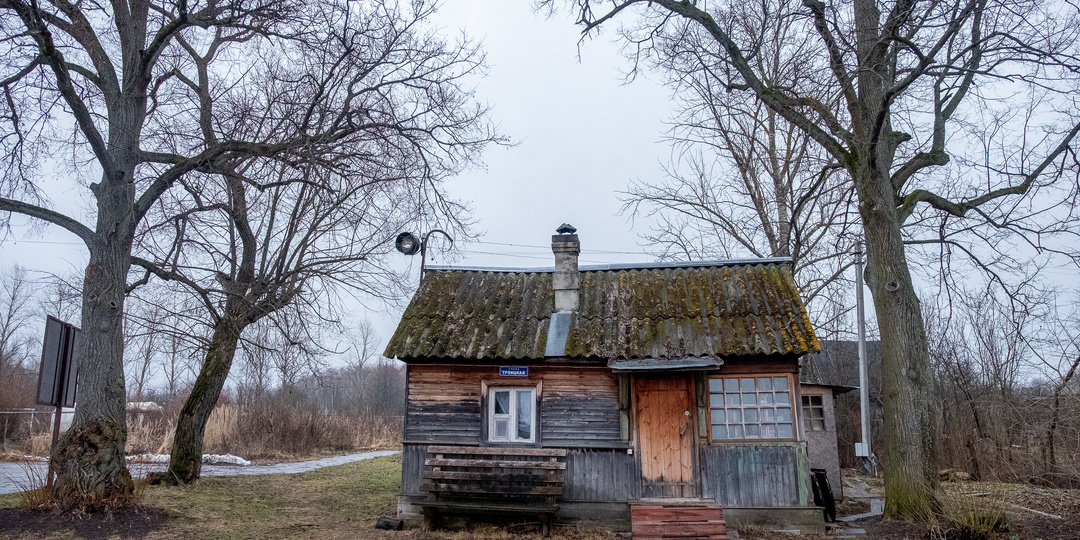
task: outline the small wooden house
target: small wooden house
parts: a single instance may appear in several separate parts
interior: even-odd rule
[[[454,488],[446,478],[479,478],[445,458],[491,454],[470,464],[488,465],[487,474],[499,474],[507,452],[544,454],[530,459],[553,462],[540,467],[562,470],[555,480],[534,492],[551,495],[543,505],[559,520],[601,522],[610,527],[629,529],[631,519],[658,505],[721,507],[724,519],[809,532],[823,530],[822,511],[810,500],[807,452],[800,414],[799,357],[820,350],[792,277],[789,259],[578,266],[579,240],[573,229],[565,225],[552,237],[555,269],[429,268],[384,353],[407,364],[407,392],[400,515],[407,518],[419,516],[441,489],[469,491],[483,488]],[[517,472],[511,485],[530,490],[529,476]],[[513,490],[498,496],[514,499]]]

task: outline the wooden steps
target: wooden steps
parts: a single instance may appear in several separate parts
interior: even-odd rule
[[[637,504],[631,505],[632,536],[635,540],[658,539],[688,539],[727,540],[726,524],[723,518],[721,508],[709,503],[677,502],[679,503]]]

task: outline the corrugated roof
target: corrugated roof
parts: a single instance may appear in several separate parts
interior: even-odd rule
[[[580,308],[572,315],[565,349],[566,357],[616,359],[674,359],[690,357],[806,354],[820,349],[786,263],[772,260],[705,265],[581,271]],[[404,359],[501,360],[532,360],[543,359],[554,298],[551,272],[523,272],[441,269],[429,270],[383,354]]]

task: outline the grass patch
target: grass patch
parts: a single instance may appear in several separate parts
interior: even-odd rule
[[[378,515],[394,515],[400,482],[401,456],[387,456],[304,473],[205,478],[193,485],[178,487],[153,486],[145,490],[142,506],[134,511],[111,515],[57,515],[46,512],[24,512],[20,507],[23,498],[18,494],[0,496],[0,538],[25,539],[49,539],[91,537],[107,538],[218,539],[277,538],[385,538],[387,533],[372,528]],[[407,539],[410,533],[398,533]]]
[[[400,484],[401,455],[366,460],[304,473],[205,478],[193,485],[178,487],[152,486],[146,489],[141,507],[133,511],[110,515],[58,515],[46,512],[26,512],[19,508],[21,501],[19,494],[0,496],[0,538],[16,540],[87,538],[132,539],[196,539],[217,540],[305,538],[418,540],[423,539],[462,540],[474,538],[505,539],[542,538],[529,527],[501,527],[478,523],[463,531],[385,531],[373,529],[379,515],[395,515]],[[610,533],[559,525],[551,537],[566,540],[610,540]]]
[[[239,539],[244,538],[282,538],[308,536],[336,537],[335,532],[368,532],[379,515],[393,515],[396,511],[396,499],[400,483],[401,456],[388,456],[305,473],[211,478],[206,478],[193,485],[176,488],[156,487],[147,492],[146,504],[159,508],[170,518],[169,526],[193,538]]]

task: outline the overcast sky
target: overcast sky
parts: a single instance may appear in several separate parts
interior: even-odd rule
[[[533,13],[527,0],[445,0],[437,19],[447,37],[462,31],[483,42],[490,68],[488,77],[475,81],[479,98],[491,105],[494,120],[518,145],[508,148],[493,147],[484,156],[486,170],[471,171],[447,184],[450,196],[471,202],[481,242],[464,246],[454,265],[512,267],[552,266],[550,237],[562,222],[577,226],[582,245],[581,263],[638,262],[652,259],[639,244],[640,222],[633,230],[627,217],[617,215],[621,205],[616,192],[625,188],[631,179],[656,179],[661,174],[660,163],[667,154],[667,146],[660,140],[670,108],[667,91],[655,82],[641,79],[624,85],[622,71],[627,64],[607,37],[590,40],[578,47],[580,34],[568,13],[549,19]],[[0,260],[5,267],[15,262],[28,269],[81,275],[86,263],[86,250],[75,236],[54,226],[35,231],[20,227],[0,247]],[[367,313],[385,342],[396,325],[400,308],[387,313]],[[77,199],[58,209],[84,216],[91,215],[88,202]],[[434,265],[449,262],[435,248],[430,255]],[[419,258],[402,262],[418,273]],[[53,202],[63,205],[64,193],[55,193]],[[92,227],[92,220],[84,217],[82,221]]]
[[[473,202],[485,244],[469,246],[459,264],[494,266],[551,266],[550,237],[562,222],[577,226],[583,249],[582,263],[648,261],[626,216],[616,216],[621,206],[617,194],[633,178],[654,179],[661,174],[659,162],[666,156],[667,146],[659,141],[670,109],[667,91],[652,81],[640,80],[624,85],[621,70],[627,65],[614,45],[604,38],[591,40],[579,46],[580,33],[569,14],[549,19],[533,14],[526,0],[447,0],[438,18],[448,31],[460,29],[484,42],[491,74],[477,86],[480,98],[490,104],[503,132],[521,143],[512,148],[494,148],[485,155],[488,170],[469,173],[450,183],[451,194]]]

